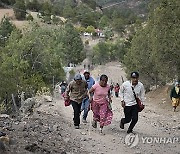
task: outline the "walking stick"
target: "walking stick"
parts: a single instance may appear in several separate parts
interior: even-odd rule
[[[90,104],[90,117],[89,130],[88,129],[89,135],[91,135],[90,132],[91,134],[91,130],[92,120],[92,116],[91,105],[91,101]]]

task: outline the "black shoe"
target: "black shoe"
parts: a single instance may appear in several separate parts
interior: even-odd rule
[[[127,132],[128,134],[133,133],[133,130],[127,130]]]
[[[81,127],[77,126],[74,126],[75,129],[79,129]]]
[[[120,127],[122,129],[124,129],[124,122],[123,124],[122,120],[121,118]]]

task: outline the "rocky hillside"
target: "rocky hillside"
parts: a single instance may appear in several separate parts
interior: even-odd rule
[[[148,6],[150,2],[150,0],[100,0],[96,2],[99,3],[97,4],[105,8],[107,7],[107,8],[109,7],[111,9],[120,9],[118,8],[125,9],[129,9],[134,12],[138,15],[144,16],[145,15],[148,13]]]

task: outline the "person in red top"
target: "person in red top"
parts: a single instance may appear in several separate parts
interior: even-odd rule
[[[116,98],[117,97],[119,97],[119,93],[120,87],[118,83],[117,83],[114,88]]]

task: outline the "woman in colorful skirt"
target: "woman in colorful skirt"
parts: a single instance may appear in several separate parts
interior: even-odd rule
[[[95,128],[97,128],[97,122],[100,122],[100,133],[102,133],[103,127],[110,124],[111,123],[113,114],[111,110],[111,104],[112,102],[110,92],[110,86],[107,84],[108,78],[106,75],[102,75],[101,74],[99,83],[94,84],[90,90],[89,91],[89,97],[91,101],[91,104],[93,113],[93,117],[92,126]],[[93,98],[91,98],[91,93],[94,93]]]
[[[175,112],[177,107],[180,103],[180,80],[176,82],[175,85],[172,89],[170,95],[170,97],[172,101],[173,111]]]

